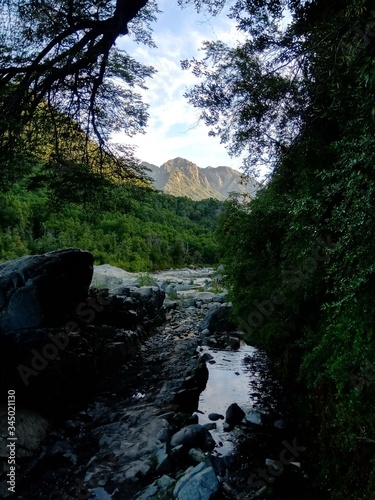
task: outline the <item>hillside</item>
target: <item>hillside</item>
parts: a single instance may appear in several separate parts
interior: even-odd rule
[[[217,217],[222,209],[222,203],[212,199],[198,202],[128,185],[111,184],[102,194],[86,205],[72,202],[58,203],[56,199],[51,201],[45,188],[32,186],[29,190],[24,190],[18,185],[0,199],[0,262],[29,254],[38,254],[61,248],[76,246],[91,251],[97,265],[107,263],[132,271],[143,271],[191,265],[211,265],[217,262],[217,246],[214,235]]]
[[[158,190],[174,196],[184,196],[196,200],[200,200],[210,198],[221,200],[226,200],[231,192],[248,194],[252,197],[255,193],[257,186],[255,180],[250,180],[246,183],[241,183],[241,173],[227,166],[211,167],[202,168],[191,162],[181,157],[177,157],[166,162],[159,167],[143,161],[144,166],[148,167],[151,171],[149,175],[154,179],[154,187]]]

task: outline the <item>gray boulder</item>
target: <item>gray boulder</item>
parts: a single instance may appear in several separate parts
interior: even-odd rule
[[[220,488],[218,480],[212,467],[203,462],[194,467],[190,467],[180,479],[177,483],[173,491],[174,497],[178,500],[213,500],[218,495]]]
[[[27,256],[0,264],[0,332],[44,326],[53,326],[65,323],[79,303],[86,298],[92,277],[93,271],[93,258],[92,253],[75,248],[63,249],[41,255]]]
[[[188,450],[192,448],[199,448],[205,451],[212,451],[215,446],[215,442],[212,437],[209,431],[203,426],[199,424],[193,424],[183,428],[172,436],[170,444],[172,448],[181,445]]]

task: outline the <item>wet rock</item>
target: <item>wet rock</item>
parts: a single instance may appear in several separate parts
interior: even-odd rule
[[[205,353],[201,356],[201,360],[205,362],[209,361],[213,359],[214,359],[212,355],[211,354],[206,352],[207,353]]]
[[[181,445],[187,450],[193,448],[197,447],[203,449],[201,450],[209,451],[213,450],[215,446],[215,442],[212,437],[209,431],[200,424],[192,424],[194,425],[187,426],[183,428],[172,436],[170,444],[172,448]]]
[[[234,426],[241,423],[241,422],[245,416],[245,412],[239,407],[237,403],[233,403],[227,408],[226,412],[225,419],[227,423],[231,426]]]
[[[220,414],[216,413],[210,413],[208,416],[209,420],[216,421],[222,419],[224,419],[224,416]]]
[[[200,463],[199,465],[189,468],[175,486],[173,493],[174,497],[178,500],[213,500],[220,490],[220,486],[214,471],[213,468],[205,463]]]
[[[228,336],[227,339],[228,344],[232,350],[238,350],[240,347],[240,340],[236,337],[232,336]]]

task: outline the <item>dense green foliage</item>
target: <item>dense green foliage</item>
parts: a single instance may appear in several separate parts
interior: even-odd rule
[[[44,187],[37,187],[30,182],[17,185],[0,199],[0,261],[14,258],[27,254],[43,253],[51,250],[73,246],[92,251],[96,264],[108,263],[132,271],[143,271],[190,265],[213,264],[217,262],[217,245],[214,239],[213,232],[217,217],[222,208],[222,203],[212,199],[194,202],[186,198],[179,198],[162,194],[151,190],[132,186],[111,184],[101,189],[99,194],[84,205],[80,202],[60,202],[58,198],[50,199]]]
[[[234,50],[216,42],[206,45],[206,60],[184,63],[206,79],[188,94],[191,101],[202,108],[205,121],[235,152],[248,149],[249,155],[247,166],[260,165],[268,156],[274,167],[267,186],[260,191],[255,201],[246,204],[235,198],[228,202],[219,227],[220,251],[227,269],[229,286],[237,315],[250,343],[267,348],[284,380],[292,384],[296,407],[310,430],[313,459],[321,468],[317,481],[335,499],[366,499],[375,497],[375,305],[375,35],[375,14],[369,1],[361,0],[298,2],[236,2],[234,14],[248,39]],[[273,29],[287,3],[291,13],[291,21],[286,31]]]

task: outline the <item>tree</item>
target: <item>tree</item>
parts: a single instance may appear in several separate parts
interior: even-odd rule
[[[338,76],[343,68],[349,79],[353,79],[353,74],[347,74],[349,60],[365,54],[369,57],[367,77],[372,78],[371,59],[375,44],[373,29],[374,17],[370,2],[365,0],[340,2],[317,0],[310,2],[299,0],[237,0],[230,9],[230,16],[237,21],[238,28],[243,34],[243,41],[232,48],[219,41],[204,43],[205,57],[201,60],[184,61],[182,65],[204,80],[186,93],[190,103],[201,110],[201,118],[210,128],[210,135],[219,136],[234,156],[246,151],[247,157],[243,165],[247,171],[268,165],[271,171],[303,134],[309,122],[320,120],[330,135],[335,132],[326,110],[338,95],[333,95],[338,85],[344,85],[348,91],[352,88]],[[193,0],[198,10],[205,7],[215,13],[225,5],[225,0]],[[190,0],[180,0],[183,5]],[[327,93],[327,81],[330,89]]]
[[[0,159],[2,170],[0,177],[3,182],[17,176],[16,166],[21,167],[26,152],[35,154],[35,145],[46,130],[53,131],[54,162],[59,161],[66,155],[68,137],[77,137],[82,163],[89,164],[92,156],[89,144],[93,139],[99,147],[99,155],[110,155],[118,167],[116,175],[133,177],[141,173],[130,148],[116,152],[108,146],[108,137],[111,132],[120,128],[131,136],[143,129],[147,120],[147,110],[135,88],[145,88],[145,78],[153,74],[153,68],[143,66],[115,46],[117,37],[133,32],[137,41],[152,45],[150,22],[154,20],[157,9],[155,1],[139,0],[130,1],[120,0],[0,0],[1,23],[0,30]]]

